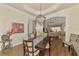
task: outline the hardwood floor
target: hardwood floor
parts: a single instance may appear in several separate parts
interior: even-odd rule
[[[63,47],[62,45],[62,41],[60,39],[56,38],[53,39],[52,37],[52,42],[51,47],[50,51],[51,49],[50,54],[50,56],[71,56],[71,51],[69,52],[67,47]],[[46,53],[44,54],[48,56],[49,54],[48,55],[49,51],[49,50],[45,50],[47,51],[41,51]]]
[[[23,56],[23,45],[22,44],[17,46],[16,46],[9,49],[7,49],[4,51],[0,51],[0,56]]]
[[[62,47],[62,41],[60,39],[56,38],[53,39],[52,37],[53,40],[52,41],[51,52],[50,50],[51,56],[71,56],[71,53],[69,52],[67,47]],[[0,51],[0,56],[23,56],[23,46],[21,45],[19,45],[13,48],[8,49],[4,51]],[[45,50],[44,50],[40,52],[40,56],[41,55],[45,54],[43,55],[45,56],[49,56],[49,49]],[[43,54],[42,54],[42,53],[43,53]]]

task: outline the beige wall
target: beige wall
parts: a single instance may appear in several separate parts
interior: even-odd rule
[[[26,32],[22,33],[18,34],[19,33],[12,35],[11,39],[12,37],[13,41],[12,42],[13,46],[14,46],[18,44],[22,43],[23,38],[27,39],[28,38],[27,35],[28,29],[27,31],[28,26],[27,28],[28,21],[29,19],[33,19],[34,18],[30,15],[18,12],[14,10],[8,8],[4,6],[0,6],[0,36],[10,29],[11,29],[11,23],[14,22],[24,23],[25,27],[24,31]],[[69,41],[70,32],[71,33],[79,34],[79,5],[76,6],[65,10],[52,14],[54,13],[50,14],[52,15],[47,16],[48,18],[58,16],[65,16],[66,18],[66,39],[65,37],[66,41]],[[0,39],[1,41],[1,37]]]
[[[52,17],[53,15],[53,17],[56,16],[65,16],[66,18],[66,26],[65,31],[66,29],[66,35],[65,40],[68,41],[69,41],[70,32],[71,33],[79,34],[79,5],[76,6],[72,7],[68,9],[66,9],[62,11],[49,15],[48,18]]]
[[[0,42],[1,40],[1,35],[4,34],[11,29],[11,25],[13,22],[22,23],[24,24],[24,33],[21,33],[17,34],[19,33],[14,34],[11,36],[12,42],[12,46],[14,46],[20,44],[21,44],[23,39],[27,39],[28,37],[28,28],[27,24],[28,26],[28,21],[29,19],[33,19],[31,15],[22,13],[23,12],[18,12],[14,9],[11,9],[5,6],[1,5],[0,6]]]

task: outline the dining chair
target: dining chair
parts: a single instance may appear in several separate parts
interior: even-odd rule
[[[72,42],[77,41],[78,37],[78,35],[74,34],[70,34],[70,40],[68,41],[63,40],[63,46],[66,45],[68,46],[68,50],[70,51],[70,47],[72,44]]]
[[[24,56],[38,56],[40,51],[39,50],[34,48],[33,45],[33,41],[27,40],[23,40],[23,44]]]

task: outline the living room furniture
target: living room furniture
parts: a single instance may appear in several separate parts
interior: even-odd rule
[[[48,48],[49,43],[49,39],[46,37],[36,45],[35,48],[41,50],[48,49],[49,47]]]
[[[78,43],[74,41],[74,43],[73,41],[71,47],[72,55],[75,56],[79,56],[79,43]]]
[[[78,35],[74,34],[70,34],[70,40],[68,41],[63,40],[63,43],[62,43],[64,47],[64,44],[68,46],[68,50],[70,51],[70,47],[74,41],[76,42],[78,38]]]
[[[51,38],[48,36],[47,36],[43,38],[44,39],[40,41],[35,47],[35,48],[41,50],[39,51],[43,51],[48,50],[49,51],[48,54],[50,57],[51,53],[50,55],[51,49],[50,51],[51,47]],[[43,52],[42,55],[45,55],[45,52]]]
[[[2,39],[1,42],[2,46],[2,50],[3,50],[7,49],[11,47],[11,41],[12,41],[9,36],[5,35],[2,35],[1,38]]]
[[[33,48],[33,40],[31,39],[27,39],[29,40],[23,40],[23,49],[24,53],[23,51],[25,57],[26,56],[35,56],[39,55],[39,52],[41,52],[37,49]]]

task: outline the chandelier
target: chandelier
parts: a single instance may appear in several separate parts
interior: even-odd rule
[[[36,21],[41,25],[43,25],[43,23],[46,18],[45,16],[41,14],[42,12],[42,4],[40,2],[40,13],[37,17],[36,15]]]

